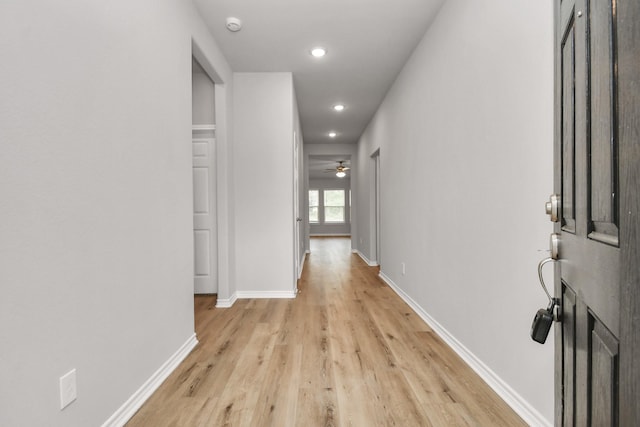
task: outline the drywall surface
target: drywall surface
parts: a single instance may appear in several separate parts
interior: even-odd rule
[[[215,88],[213,82],[198,63],[194,61],[192,69],[192,125],[210,125],[215,124]]]
[[[190,3],[181,1],[119,0],[104,2],[71,0],[63,3],[8,1],[0,3],[0,190],[0,272],[2,293],[0,302],[0,426],[97,426],[107,421],[193,334],[193,246],[191,152],[191,76],[192,40],[196,41],[222,80],[230,75],[227,65]],[[77,370],[77,400],[63,410],[59,406],[58,379],[73,368]]]
[[[550,423],[553,418],[553,339],[543,346],[531,341],[529,331],[534,312],[548,302],[537,280],[536,263],[548,255],[548,241],[552,228],[542,206],[552,191],[553,101],[553,20],[551,2],[448,0],[401,73],[358,144],[357,195],[359,250],[370,256],[372,153],[380,149],[380,175],[382,272],[401,289],[537,412]]]
[[[234,139],[233,154],[235,167],[234,174],[236,257],[236,284],[238,292],[268,295],[280,292],[293,292],[295,285],[293,245],[294,241],[293,154],[294,110],[293,82],[291,73],[234,73]]]

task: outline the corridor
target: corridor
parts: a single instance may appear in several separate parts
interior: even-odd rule
[[[215,309],[215,296],[195,296],[196,331],[200,343],[129,422],[128,426],[394,426],[510,426],[525,425],[519,417],[455,354],[428,327],[393,291],[377,277],[377,268],[368,266],[355,254],[351,254],[349,238],[313,238],[296,299],[266,299],[238,300],[230,309]]]

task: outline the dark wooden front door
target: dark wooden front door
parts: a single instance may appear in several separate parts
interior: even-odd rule
[[[560,235],[559,258],[555,278],[556,297],[561,300],[561,321],[555,328],[556,358],[556,405],[555,424],[559,426],[592,426],[640,425],[639,367],[640,363],[640,251],[640,2],[636,0],[555,0],[556,99],[555,166],[555,192],[560,195],[560,212],[555,231]]]

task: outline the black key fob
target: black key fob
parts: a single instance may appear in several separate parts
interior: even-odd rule
[[[546,340],[553,322],[553,306],[546,309],[539,309],[536,314],[532,323],[531,330],[531,338],[535,341],[539,343],[544,344]]]

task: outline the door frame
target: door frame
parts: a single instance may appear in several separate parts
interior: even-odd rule
[[[294,210],[293,214],[294,232],[294,278],[293,291],[296,295],[298,291],[297,282],[301,277],[303,266],[302,250],[301,239],[303,222],[300,193],[300,180],[301,170],[300,166],[301,154],[299,137],[298,133],[295,129],[293,132],[293,202]]]
[[[228,118],[227,113],[230,93],[224,80],[214,66],[209,57],[192,37],[191,43],[192,49],[189,64],[189,68],[194,57],[214,84],[214,92],[216,135],[216,162],[215,166],[216,180],[216,192],[217,206],[216,210],[217,232],[217,258],[218,291],[216,303],[216,307],[231,307],[235,300],[235,287],[231,280],[231,266],[229,234],[230,224],[230,205],[229,186],[231,173],[228,134]],[[193,174],[190,169],[189,175]],[[191,97],[191,86],[189,92]],[[193,232],[190,237],[193,239]]]
[[[380,149],[378,148],[370,155],[372,176],[370,190],[370,213],[370,235],[371,237],[370,246],[372,265],[381,266],[381,262],[382,258],[381,253],[381,241],[380,218],[381,203],[380,166]]]

